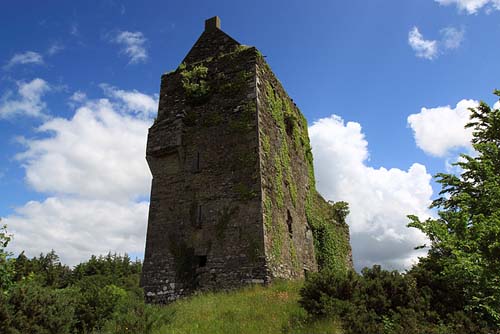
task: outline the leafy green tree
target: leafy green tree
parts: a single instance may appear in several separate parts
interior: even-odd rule
[[[433,201],[431,208],[438,208],[438,218],[421,221],[417,216],[409,216],[411,221],[408,226],[417,228],[427,235],[431,242],[429,255],[413,269],[420,281],[424,278],[432,289],[438,290],[435,300],[445,304],[449,308],[460,308],[467,313],[496,327],[500,326],[500,110],[491,108],[482,101],[477,108],[471,108],[470,122],[465,127],[473,129],[473,146],[476,152],[473,156],[463,154],[461,160],[454,164],[461,169],[460,175],[440,173],[436,177],[442,188],[439,198]],[[500,97],[500,91],[496,90],[495,94]]]
[[[12,237],[7,231],[7,225],[0,225],[0,294],[4,294],[11,287],[14,276],[14,265],[12,259],[8,258],[13,254],[5,250]]]

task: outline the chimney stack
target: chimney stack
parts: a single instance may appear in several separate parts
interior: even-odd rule
[[[205,21],[205,31],[213,31],[217,29],[220,29],[221,24],[220,23],[220,18],[217,16],[213,16],[215,17],[210,18]]]

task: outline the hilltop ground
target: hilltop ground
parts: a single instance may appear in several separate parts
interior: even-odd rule
[[[169,323],[155,333],[173,333],[177,334],[186,333],[254,333],[259,334],[270,333],[310,333],[341,334],[340,325],[335,320],[326,320],[319,322],[307,323],[307,313],[298,305],[299,291],[303,283],[301,280],[293,282],[277,282],[268,287],[252,286],[236,291],[225,293],[212,293],[202,294],[186,299],[178,301],[166,307],[167,317],[171,317]]]

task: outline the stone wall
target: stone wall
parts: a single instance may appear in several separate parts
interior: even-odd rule
[[[262,283],[270,281],[265,260],[258,151],[259,147],[255,98],[255,66],[256,52],[254,48],[246,48],[235,45],[231,52],[221,52],[181,66],[174,72],[163,76],[158,117],[150,130],[148,139],[147,158],[153,177],[145,259],[142,284],[149,302],[168,302],[197,290],[231,288],[251,282]]]
[[[273,277],[286,278],[297,278],[304,277],[304,272],[317,270],[313,241],[313,234],[306,217],[305,203],[309,189],[311,176],[306,157],[311,154],[307,129],[307,121],[290,98],[261,55],[257,56],[257,102],[259,117],[260,154],[263,202],[266,257]]]

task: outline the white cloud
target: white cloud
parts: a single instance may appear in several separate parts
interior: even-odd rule
[[[406,217],[409,213],[423,217],[430,216],[429,207],[433,190],[430,185],[431,175],[427,173],[425,166],[415,163],[406,171],[395,168],[374,168],[367,165],[368,154],[367,143],[359,123],[351,122],[345,124],[340,117],[333,115],[331,117],[318,120],[309,129],[313,151],[318,190],[327,199],[337,201],[343,200],[349,203],[351,212],[348,218],[351,234],[351,240],[355,265],[358,269],[378,263],[390,268],[400,269],[409,267],[423,253],[415,251],[414,247],[426,242],[424,235],[418,231],[406,227],[409,221]]]
[[[15,54],[3,68],[8,69],[16,65],[32,64],[36,64],[39,65],[44,64],[43,56],[40,54],[36,52],[30,51],[25,51],[27,52],[16,54]]]
[[[70,101],[77,102],[84,102],[87,98],[86,94],[83,92],[78,90],[73,93],[70,98]]]
[[[83,92],[73,93],[73,101],[80,104],[71,119],[55,118],[46,121],[37,129],[43,138],[25,139],[26,150],[16,156],[26,170],[26,182],[37,191],[51,195],[46,200],[29,202],[18,209],[4,220],[15,235],[11,250],[18,252],[25,249],[29,256],[54,249],[66,263],[71,264],[87,259],[90,254],[104,254],[108,252],[143,252],[147,222],[148,203],[143,201],[150,193],[151,177],[145,158],[145,151],[148,128],[153,120],[137,114],[137,102],[122,97],[130,94],[143,94],[136,91],[129,92],[112,88],[122,93],[114,95],[110,99],[88,100]]]
[[[41,99],[43,95],[51,89],[48,83],[44,80],[39,78],[36,78],[29,82],[17,82],[18,89],[17,92],[17,97],[13,97],[11,92],[6,93],[0,100],[0,118],[8,118],[17,115],[23,115],[35,117],[43,117],[44,115],[43,111],[46,107],[46,105]]]
[[[129,63],[132,64],[143,62],[146,62],[148,58],[148,54],[146,49],[145,44],[147,40],[144,36],[142,32],[136,32],[122,31],[117,34],[113,40],[115,42],[122,45],[122,53],[124,53],[131,58],[130,59]]]
[[[447,106],[432,108],[422,108],[420,113],[410,115],[407,120],[410,127],[412,128],[417,146],[427,153],[434,156],[441,157],[446,157],[453,149],[464,148],[472,152],[471,140],[472,138],[472,129],[464,129],[465,124],[469,122],[469,109],[478,105],[478,101],[468,100],[462,100],[454,108]]]
[[[41,202],[33,201],[26,203],[23,207],[17,208],[15,213],[2,221],[9,225],[9,232],[13,232],[14,238],[10,246],[10,250],[17,254],[24,250],[28,256],[36,256],[41,253],[46,253],[54,249],[64,263],[74,265],[83,260],[87,260],[92,254],[105,254],[109,252],[130,253],[140,253],[144,252],[144,246],[148,207],[147,202],[121,204],[112,201],[51,197]]]
[[[48,48],[47,53],[50,57],[51,56],[56,54],[60,52],[64,49],[64,46],[58,43],[54,43]]]
[[[408,42],[412,49],[414,50],[417,57],[428,59],[434,59],[438,54],[438,42],[435,40],[425,40],[417,27],[413,27],[410,31],[408,35]]]
[[[148,193],[150,176],[144,156],[148,128],[151,122],[119,111],[124,106],[115,104],[106,99],[95,101],[89,101],[77,109],[72,119],[55,118],[46,122],[37,130],[41,133],[50,134],[47,138],[26,140],[27,150],[17,156],[26,169],[26,180],[36,191],[55,194],[72,194],[91,199],[124,200],[131,199]]]
[[[156,113],[158,107],[158,103],[157,99],[145,94],[141,93],[136,90],[130,91],[126,91],[118,89],[117,88],[107,84],[101,84],[100,87],[102,88],[106,95],[115,98],[122,100],[126,105],[130,111],[137,113],[146,117],[150,117]]]
[[[500,0],[434,0],[442,5],[456,5],[460,11],[464,11],[470,14],[474,14],[483,8],[486,8],[487,12],[494,10],[500,10]]]
[[[448,50],[458,49],[461,45],[464,39],[465,32],[464,28],[459,29],[452,27],[447,27],[440,30],[441,38],[440,40],[426,40],[420,32],[418,27],[413,27],[408,34],[408,42],[412,49],[414,50],[417,57],[431,60],[436,58]]]
[[[493,109],[500,109],[500,101],[498,101],[493,105]]]
[[[452,27],[446,27],[440,31],[441,35],[442,35],[442,39],[441,43],[445,49],[456,49],[460,47],[462,43],[464,38],[465,30],[464,28],[460,29],[459,29]]]

